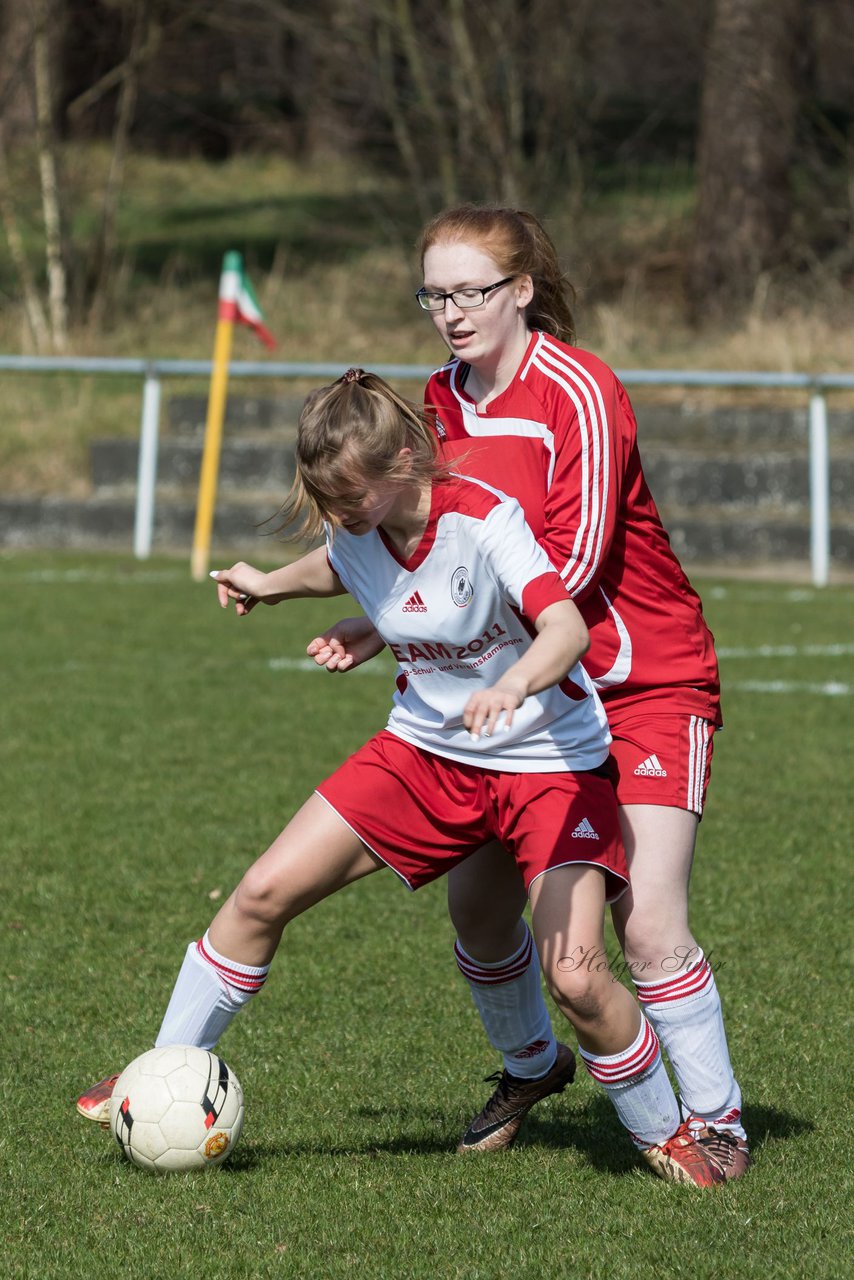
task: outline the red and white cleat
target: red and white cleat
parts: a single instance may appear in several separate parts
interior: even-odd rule
[[[705,1187],[709,1187],[721,1184],[727,1179],[710,1152],[705,1149],[695,1136],[688,1124],[684,1122],[668,1140],[661,1144],[642,1150],[641,1155],[657,1175],[665,1180]]]
[[[750,1154],[746,1138],[727,1128],[719,1128],[709,1125],[697,1126],[695,1122],[689,1121],[699,1146],[704,1150],[720,1170],[725,1180],[734,1180],[744,1175],[750,1166]]]
[[[109,1105],[115,1084],[120,1076],[116,1074],[105,1078],[84,1092],[78,1099],[76,1105],[77,1112],[85,1118],[100,1124],[102,1128],[108,1128],[110,1119]]]

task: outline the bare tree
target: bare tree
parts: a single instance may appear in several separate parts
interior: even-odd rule
[[[96,328],[102,322],[109,300],[117,253],[116,224],[132,127],[135,117],[142,70],[151,62],[159,46],[162,29],[161,15],[165,11],[173,39],[201,10],[192,4],[170,5],[170,0],[103,0],[119,18],[115,62],[68,105],[60,122],[57,109],[64,89],[59,73],[61,44],[65,35],[64,0],[33,0],[28,12],[15,11],[18,38],[15,59],[7,53],[1,65],[5,83],[0,84],[0,217],[16,273],[31,334],[38,349],[67,350],[71,300]],[[64,234],[69,215],[60,162],[60,125],[79,125],[87,114],[111,94],[114,98],[110,159],[101,198],[101,217],[92,245],[77,245],[72,255]],[[38,166],[44,240],[46,300],[43,306],[36,277],[24,250],[24,240],[8,174],[8,143],[3,125],[6,106],[19,80],[30,89],[33,114],[33,135]],[[20,37],[26,25],[26,40]]]
[[[13,191],[13,181],[9,171],[7,135],[14,134],[16,126],[26,128],[29,121],[28,87],[30,82],[29,69],[32,63],[33,32],[28,13],[4,9],[0,13],[2,21],[2,41],[0,45],[0,160],[0,219],[8,248],[10,261],[19,280],[27,324],[34,347],[40,353],[48,351],[50,346],[49,327],[36,280],[25,247]]]
[[[298,105],[307,115],[323,107],[339,129],[338,145],[380,155],[393,147],[408,178],[421,214],[466,198],[518,202],[534,198],[539,205],[571,169],[577,122],[587,83],[582,52],[585,33],[594,13],[594,0],[580,0],[568,7],[563,0],[370,0],[316,0],[310,7],[298,0],[257,0],[257,5],[295,35],[312,66],[311,99]]]
[[[17,274],[23,297],[24,309],[30,334],[37,351],[41,354],[49,349],[50,337],[47,321],[33,273],[24,247],[12,193],[12,186],[9,175],[5,136],[2,120],[0,120],[0,216],[12,263]]]
[[[57,18],[51,0],[33,0],[34,29],[33,34],[33,79],[36,114],[36,133],[43,213],[48,287],[48,305],[52,345],[60,352],[66,351],[68,338],[68,297],[67,274],[63,250],[63,215],[58,164],[54,106],[54,84],[50,37],[50,30]]]
[[[155,54],[159,40],[160,28],[153,20],[151,0],[118,0],[127,8],[131,31],[127,56],[104,80],[118,81],[119,88],[108,173],[103,193],[99,233],[94,248],[91,275],[92,285],[89,321],[96,329],[103,320],[116,251],[116,222],[131,128],[136,110],[141,67]],[[106,89],[96,84],[90,91],[69,108],[70,117],[79,114]]]
[[[750,299],[763,273],[780,260],[791,213],[791,171],[795,154],[796,124],[799,101],[799,60],[805,41],[805,0],[717,0],[707,55],[697,153],[698,197],[694,246],[690,277],[690,301],[693,317]]]

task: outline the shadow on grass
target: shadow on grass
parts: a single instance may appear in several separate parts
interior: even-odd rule
[[[434,1109],[418,1111],[410,1105],[396,1108],[392,1106],[359,1106],[352,1111],[353,1117],[365,1121],[368,1132],[358,1133],[355,1124],[351,1126],[352,1138],[347,1141],[335,1141],[320,1133],[316,1139],[241,1147],[229,1161],[231,1168],[249,1168],[272,1157],[309,1156],[455,1155],[457,1144],[469,1117],[440,1114]],[[518,1145],[519,1151],[532,1147],[581,1151],[595,1167],[613,1174],[628,1174],[637,1167],[637,1157],[607,1100],[595,1096],[579,1111],[566,1107],[540,1111],[526,1120]],[[385,1130],[391,1120],[399,1130],[392,1136],[371,1135],[370,1130],[380,1123]]]
[[[815,1131],[816,1125],[811,1121],[771,1106],[757,1105],[749,1105],[744,1108],[744,1124],[750,1140],[751,1152],[755,1156],[764,1146],[798,1137]]]
[[[558,1147],[572,1147],[584,1154],[594,1168],[614,1174],[626,1174],[638,1167],[638,1158],[611,1105],[603,1095],[596,1095],[581,1110],[547,1113],[539,1111],[529,1116],[519,1143]],[[754,1105],[745,1108],[744,1121],[754,1159],[765,1146],[795,1138],[814,1131],[815,1124],[797,1115],[771,1106]]]
[[[604,1095],[598,1093],[584,1099],[583,1104],[574,1108],[538,1110],[529,1116],[520,1136],[519,1146],[533,1145],[574,1150],[582,1154],[593,1168],[614,1175],[629,1175],[638,1168],[638,1156],[609,1101]]]
[[[427,1110],[418,1113],[411,1107],[362,1107],[352,1113],[361,1120],[384,1122],[397,1118],[400,1132],[391,1137],[379,1138],[353,1132],[352,1141],[333,1141],[321,1134],[314,1140],[274,1143],[254,1140],[241,1145],[222,1167],[222,1173],[248,1173],[277,1160],[289,1157],[361,1157],[454,1155],[458,1136],[465,1124]],[[582,1155],[593,1169],[614,1176],[631,1176],[639,1169],[639,1158],[605,1096],[595,1094],[577,1108],[555,1106],[532,1113],[525,1122],[516,1149],[538,1148],[571,1150]],[[764,1147],[815,1131],[815,1124],[796,1115],[773,1107],[760,1105],[745,1108],[745,1120],[754,1159]],[[110,1144],[98,1158],[100,1163],[113,1165],[125,1162],[116,1144]]]
[[[415,1112],[412,1107],[357,1107],[354,1115],[368,1122],[397,1119],[400,1133],[382,1138],[353,1133],[352,1141],[328,1141],[320,1134],[316,1140],[240,1148],[228,1164],[235,1169],[248,1169],[273,1157],[317,1155],[338,1156],[419,1155],[453,1155],[466,1120],[455,1123],[433,1111]],[[617,1177],[631,1175],[638,1169],[638,1157],[607,1098],[596,1094],[577,1107],[555,1106],[535,1111],[527,1118],[517,1145],[519,1150],[531,1147],[580,1152],[593,1168]],[[745,1122],[754,1158],[766,1145],[799,1137],[814,1130],[815,1124],[794,1114],[768,1106],[753,1106],[745,1109]]]

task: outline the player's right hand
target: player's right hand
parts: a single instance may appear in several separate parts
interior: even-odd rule
[[[386,645],[367,617],[359,616],[341,620],[308,644],[306,652],[318,665],[333,673],[349,671],[378,655]]]

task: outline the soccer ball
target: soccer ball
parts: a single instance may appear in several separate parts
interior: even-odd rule
[[[132,1061],[117,1079],[110,1102],[110,1129],[130,1161],[151,1172],[185,1172],[220,1165],[232,1151],[243,1129],[244,1103],[242,1088],[227,1064],[213,1053],[195,1046],[173,1045],[152,1049]]]

